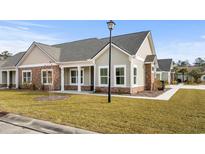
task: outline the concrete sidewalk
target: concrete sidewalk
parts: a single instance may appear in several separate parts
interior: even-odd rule
[[[68,126],[62,125],[57,124],[46,121],[30,118],[14,114],[10,113],[9,113],[2,116],[0,116],[0,122],[1,122],[18,127],[23,127],[21,128],[32,130],[36,132],[47,134],[96,134],[96,132],[94,132],[77,128]]]
[[[184,85],[180,88],[183,89],[192,89],[205,90],[205,85]]]
[[[141,99],[158,100],[168,101],[179,89],[194,89],[205,90],[205,85],[187,85],[180,84],[176,85],[170,85],[166,88],[171,88],[171,89],[156,97],[150,97],[140,96],[136,96],[124,95],[112,94],[112,97],[121,97],[128,98]],[[59,93],[75,94],[90,95],[103,96],[107,96],[107,94],[97,94],[97,93],[82,91],[84,92],[72,91],[53,91]]]

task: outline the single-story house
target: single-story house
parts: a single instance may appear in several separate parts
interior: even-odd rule
[[[170,85],[174,79],[175,73],[173,69],[173,60],[171,59],[159,59],[157,60],[158,62],[159,67],[157,68],[156,77],[159,80],[168,82]]]
[[[107,92],[108,80],[108,68],[109,38],[90,38],[66,43],[51,45],[33,42],[26,52],[20,52],[9,58],[1,65],[0,72],[1,79],[0,84],[2,86],[13,86],[17,88],[30,88],[50,90],[62,90],[60,91],[69,90]],[[111,58],[112,62],[111,66],[111,91],[114,93],[130,93],[130,94],[145,90],[152,90],[154,87],[154,83],[156,75],[156,71],[159,67],[153,41],[152,36],[150,31],[144,31],[135,33],[114,36],[112,40],[112,51]]]

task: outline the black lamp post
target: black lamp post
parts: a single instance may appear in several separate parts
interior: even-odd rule
[[[115,25],[115,24],[111,19],[108,23],[107,21],[107,25],[110,32],[109,43],[109,73],[108,88],[108,103],[112,102],[111,101],[111,50],[112,36],[112,31]]]

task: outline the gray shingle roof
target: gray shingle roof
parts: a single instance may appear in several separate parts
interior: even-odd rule
[[[155,60],[156,56],[157,55],[147,55],[145,59],[145,63],[148,62],[146,63],[150,62],[153,62]]]
[[[171,71],[170,69],[170,67],[171,69],[172,59],[158,59],[158,63],[159,67],[157,70],[158,71]]]
[[[140,32],[128,34],[121,35],[112,37],[112,42],[119,47],[124,50],[131,55],[137,54],[136,53],[140,47],[146,37],[150,31],[142,31],[144,32]],[[101,41],[106,42],[110,41],[109,40],[109,38],[104,38],[102,39],[101,40]]]
[[[35,42],[35,44],[45,51],[48,55],[58,62],[77,61],[82,61],[87,60],[92,58],[109,42],[109,38],[104,38],[100,39],[94,38],[89,38],[91,39],[87,39],[76,41],[65,43],[52,45],[48,45],[40,43]],[[113,37],[112,42],[119,47],[129,54],[131,55],[135,55],[138,50],[146,37],[148,35],[150,31],[143,31],[145,32],[140,32],[115,36]],[[12,67],[17,65],[15,64],[17,64],[24,54],[24,52],[21,52],[7,59],[7,61],[1,66],[4,67]]]
[[[7,58],[5,62],[2,66],[3,67],[15,67],[20,60],[23,56],[25,53],[26,52],[20,52],[16,54],[15,55],[8,58]]]
[[[90,59],[94,57],[109,41],[109,38],[105,38],[99,39],[95,38],[91,38],[89,39],[81,40],[77,41],[60,44],[54,45],[51,47],[56,47],[61,49],[60,59],[59,60],[60,62],[73,61],[78,61]],[[129,54],[133,55],[136,54],[136,53],[144,40],[150,31],[144,31],[146,32],[142,32],[127,34],[116,36],[115,35],[112,39],[112,42],[119,47],[124,50]]]
[[[0,69],[1,67],[6,61],[4,60],[0,60]]]
[[[78,61],[90,59],[99,52],[99,50],[103,47],[104,43],[98,39],[96,38],[89,38],[91,39],[82,40],[66,43],[61,44],[53,45],[53,47],[56,47],[61,49],[60,62],[73,61]]]

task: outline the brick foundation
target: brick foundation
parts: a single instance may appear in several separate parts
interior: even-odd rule
[[[74,85],[65,85],[64,88],[66,90],[77,90],[78,88],[78,86]],[[93,86],[86,86],[82,85],[81,88],[82,91],[92,91],[93,87],[92,89]]]
[[[137,93],[145,90],[145,87],[143,86],[139,86],[141,87],[135,87],[131,88],[131,94],[136,94]]]
[[[115,94],[134,94],[139,92],[144,91],[145,87],[143,86],[139,87],[135,87],[131,88],[127,87],[123,88],[124,87],[113,87],[111,88],[111,92]],[[108,88],[106,87],[96,87],[96,92],[99,93],[108,93]]]
[[[42,67],[23,68],[19,68],[19,87],[25,89],[29,89],[46,90],[60,90],[60,85],[61,81],[60,81],[61,79],[60,74],[61,74],[59,66],[44,66]],[[41,80],[41,70],[43,69],[53,69],[53,85],[42,85]],[[25,70],[31,70],[32,72],[32,84],[30,85],[22,85],[22,71]]]
[[[111,93],[124,94],[130,94],[130,88],[128,87],[123,88],[125,87],[112,87],[111,89]],[[108,92],[108,88],[106,87],[96,87],[95,90],[97,93],[107,93]]]

